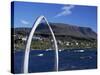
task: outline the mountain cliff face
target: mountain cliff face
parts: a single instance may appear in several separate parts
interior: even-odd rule
[[[62,34],[63,33],[64,35],[67,35],[67,36],[73,36],[73,37],[81,37],[81,38],[93,38],[93,39],[96,39],[97,35],[91,28],[87,28],[87,27],[79,27],[79,26],[65,25],[65,24],[61,24],[61,25],[58,24],[59,25],[58,28],[60,28],[58,29],[58,33],[61,33]],[[57,24],[54,24],[55,26],[57,26]],[[55,28],[53,27],[53,28]],[[57,30],[55,32],[56,32]],[[55,30],[55,29],[54,30]],[[60,30],[60,31],[59,31]]]
[[[79,38],[92,39],[97,39],[97,35],[96,32],[95,32],[90,28],[86,27],[82,27],[65,24],[59,23],[50,23],[50,25],[53,30],[53,31],[55,34],[56,35],[63,36],[61,35],[66,36],[67,36]],[[39,25],[36,31],[37,34],[51,34],[49,30],[48,26],[42,23],[40,24],[42,25]],[[29,34],[29,33],[31,29],[32,28],[15,28],[15,33],[22,33]]]

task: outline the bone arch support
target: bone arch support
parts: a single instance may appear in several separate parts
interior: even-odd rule
[[[41,17],[38,17],[33,25],[33,26],[29,35],[26,46],[25,50],[24,63],[23,71],[24,73],[28,73],[28,69],[29,59],[30,47],[32,39],[33,36],[35,31],[39,24],[42,20],[43,18],[45,20],[49,28],[52,35],[54,41],[55,51],[55,68],[57,72],[58,70],[58,66],[59,68],[58,63],[59,65],[58,60],[59,62],[58,53],[58,47],[56,39],[52,29],[47,20],[44,16],[39,16]]]

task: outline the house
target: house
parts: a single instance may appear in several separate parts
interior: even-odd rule
[[[22,41],[26,41],[27,40],[27,36],[25,37],[24,38],[23,36]]]

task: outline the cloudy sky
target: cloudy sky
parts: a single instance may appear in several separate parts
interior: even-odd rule
[[[94,6],[87,6],[71,5],[55,4],[38,3],[25,2],[14,2],[14,27],[32,27],[33,24],[38,16],[43,15],[46,17],[49,22],[58,23],[63,23],[75,25],[85,27],[89,27],[93,29],[95,31],[97,31],[97,8]],[[13,8],[13,5],[12,6]]]

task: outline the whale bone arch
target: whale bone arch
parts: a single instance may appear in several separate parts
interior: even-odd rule
[[[49,28],[53,38],[54,42],[55,50],[55,55],[56,53],[55,58],[55,68],[57,72],[58,70],[58,66],[59,68],[58,63],[58,59],[59,61],[58,54],[58,48],[57,41],[54,34],[52,29],[47,20],[44,16],[39,16],[41,17],[38,17],[33,25],[33,26],[29,35],[26,46],[25,50],[24,63],[24,68],[23,66],[24,71],[23,69],[24,73],[28,73],[28,69],[29,59],[30,47],[32,39],[33,36],[35,31],[39,24],[43,19],[45,20]]]

